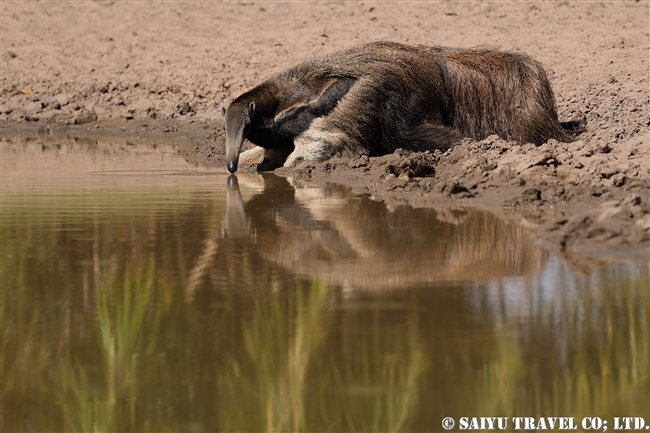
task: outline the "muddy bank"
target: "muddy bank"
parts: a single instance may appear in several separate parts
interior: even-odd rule
[[[602,257],[613,256],[650,260],[650,156],[649,31],[647,2],[566,2],[498,3],[477,1],[461,3],[395,3],[351,2],[327,3],[152,3],[128,2],[39,3],[3,2],[0,96],[0,125],[4,137],[14,134],[42,134],[90,138],[110,136],[126,142],[148,139],[175,144],[190,162],[224,170],[222,124],[219,107],[274,73],[307,58],[372,40],[464,47],[489,46],[527,54],[541,62],[551,79],[561,120],[585,117],[588,129],[573,143],[549,142],[541,146],[519,145],[493,137],[479,142],[467,141],[449,152],[429,154],[397,153],[376,158],[336,159],[277,171],[295,182],[338,182],[392,204],[408,203],[414,206],[482,206],[536,228],[538,241],[562,254]]]
[[[357,192],[370,194],[378,199],[395,204],[406,203],[413,206],[477,206],[489,209],[508,218],[520,219],[523,224],[533,227],[538,236],[538,242],[560,253],[600,256],[616,255],[647,260],[650,243],[650,202],[647,170],[639,154],[641,142],[608,150],[581,142],[569,144],[550,142],[538,148],[531,145],[520,146],[491,137],[479,142],[466,141],[463,145],[444,153],[425,154],[399,151],[394,154],[376,158],[334,159],[320,164],[304,163],[294,169],[276,170],[293,179],[345,183]]]

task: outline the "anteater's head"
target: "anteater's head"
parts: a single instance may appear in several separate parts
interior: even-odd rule
[[[234,173],[237,171],[239,155],[240,155],[243,142],[247,138],[255,109],[255,102],[244,103],[235,101],[226,109],[222,105],[222,113],[225,119],[224,123],[224,127],[226,135],[226,152],[227,168],[230,173]]]

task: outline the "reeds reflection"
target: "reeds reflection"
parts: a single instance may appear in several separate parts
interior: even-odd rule
[[[153,146],[103,147],[102,142],[59,142],[63,150],[37,142],[3,142],[0,238],[1,380],[0,430],[11,431],[436,431],[444,416],[650,416],[650,309],[648,268],[624,263],[602,268],[585,277],[571,274],[559,259],[529,244],[526,230],[476,210],[390,209],[365,197],[353,197],[340,187],[308,188],[273,176],[228,178],[220,173],[194,172],[170,150]],[[20,184],[30,166],[41,175],[24,188]],[[57,170],[45,169],[56,159]]]

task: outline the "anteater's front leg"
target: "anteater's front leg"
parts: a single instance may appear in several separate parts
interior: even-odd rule
[[[345,133],[338,129],[327,124],[326,118],[317,118],[309,128],[294,139],[294,151],[289,155],[284,164],[285,167],[291,167],[304,160],[311,161],[323,161],[328,159],[337,154],[345,153],[346,148],[346,144],[349,140]]]
[[[241,154],[239,159],[239,163],[241,167],[256,166],[257,171],[269,171],[283,166],[287,158],[292,152],[293,148],[266,149],[262,147],[257,146],[254,148],[246,151]]]
[[[253,148],[242,153],[239,157],[239,165],[243,167],[254,165],[258,165],[263,162],[263,161],[266,156],[266,150],[262,147],[257,146]]]

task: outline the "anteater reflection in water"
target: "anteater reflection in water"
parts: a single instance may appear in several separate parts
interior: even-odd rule
[[[412,208],[408,206],[388,207],[385,203],[358,196],[354,198],[348,187],[334,184],[318,186],[297,182],[269,173],[244,173],[229,176],[226,188],[226,210],[221,237],[218,241],[220,253],[200,268],[208,270],[218,266],[226,275],[232,272],[221,268],[227,262],[249,276],[233,260],[246,250],[248,266],[262,267],[267,270],[282,269],[293,275],[343,288],[347,292],[384,292],[443,284],[449,281],[492,281],[507,277],[538,275],[548,258],[548,252],[530,242],[531,234],[527,228],[502,220],[487,212],[460,208]]]
[[[259,169],[293,165],[301,160],[325,160],[335,155],[379,155],[389,153],[398,148],[420,151],[445,149],[457,145],[464,136],[479,140],[493,134],[522,143],[542,144],[551,138],[567,142],[585,127],[581,121],[559,122],[553,92],[544,70],[538,62],[525,55],[485,49],[455,49],[443,47],[412,46],[389,42],[375,42],[354,47],[304,62],[275,75],[237,98],[227,108],[221,108],[225,119],[227,168],[234,173],[239,164],[261,164]],[[260,147],[240,154],[245,139]]]

